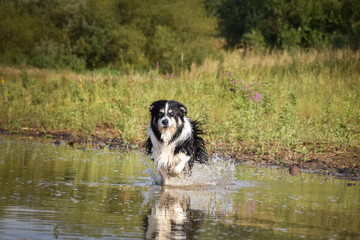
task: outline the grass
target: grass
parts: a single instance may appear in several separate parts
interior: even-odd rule
[[[155,69],[145,73],[123,74],[115,71],[101,70],[79,74],[68,71],[29,69],[15,69],[4,66],[0,67],[0,128],[9,131],[20,132],[29,128],[46,132],[52,130],[68,130],[74,135],[78,134],[85,138],[91,138],[94,133],[105,133],[110,131],[129,143],[142,143],[146,137],[146,129],[149,119],[148,106],[154,101],[160,99],[173,99],[184,103],[188,108],[190,118],[199,119],[204,123],[207,143],[210,149],[224,148],[259,154],[270,154],[284,149],[304,153],[328,150],[330,148],[346,148],[359,145],[360,140],[360,52],[355,53],[350,50],[306,51],[295,51],[276,51],[263,54],[238,52],[224,53],[223,62],[209,59],[201,66],[193,65],[190,71],[184,71],[173,76],[161,74]]]

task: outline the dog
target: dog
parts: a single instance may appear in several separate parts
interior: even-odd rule
[[[181,103],[171,100],[161,100],[155,102],[150,105],[151,120],[148,126],[148,139],[146,143],[147,153],[155,163],[155,165],[161,176],[162,184],[167,185],[170,178],[179,177],[183,174],[188,176],[191,174],[191,170],[195,162],[204,164],[208,164],[208,157],[204,141],[200,136],[203,132],[198,121],[193,121],[187,117],[187,108]]]

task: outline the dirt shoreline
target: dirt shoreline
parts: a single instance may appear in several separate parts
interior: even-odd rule
[[[210,156],[218,156],[233,159],[238,163],[253,166],[276,166],[288,168],[291,175],[298,175],[300,171],[326,175],[352,181],[360,181],[360,147],[356,147],[340,151],[333,150],[327,153],[313,154],[309,154],[305,155],[291,152],[292,151],[281,151],[272,155],[267,155],[247,154],[229,149],[222,149],[210,152]],[[102,149],[106,148],[112,150],[126,151],[137,150],[144,150],[142,143],[130,143],[115,137],[116,135],[110,131],[105,134],[96,133],[90,137],[91,140],[87,140],[78,136],[72,136],[71,132],[66,130],[52,131],[41,131],[26,128],[21,132],[11,132],[4,130],[0,130],[0,135],[16,135],[28,138],[46,138],[51,139],[52,143],[59,145],[67,145],[79,149],[87,147],[92,147],[96,149]]]
[[[331,176],[342,179],[356,181],[360,181],[360,148],[352,148],[345,151],[328,152],[330,153],[310,154],[305,155],[289,152],[280,152],[273,156],[267,155],[251,155],[239,153],[228,154],[239,162],[248,165],[254,165],[277,166],[288,168],[291,175],[297,175],[299,170],[307,172]],[[303,160],[305,156],[306,160]]]

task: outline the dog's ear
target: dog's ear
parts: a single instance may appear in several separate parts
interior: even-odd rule
[[[155,106],[154,105],[153,103],[151,106],[150,104],[149,111],[152,112]]]
[[[179,104],[179,108],[183,113],[185,116],[187,114],[187,110],[185,106],[183,104]]]

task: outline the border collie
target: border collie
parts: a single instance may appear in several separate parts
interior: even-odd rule
[[[187,116],[187,108],[182,104],[178,102],[170,100],[161,100],[152,103],[149,109],[151,113],[151,120],[148,127],[148,139],[146,143],[147,153],[149,154],[161,176],[162,184],[166,185],[171,177],[180,177],[181,173],[189,175],[195,162],[202,163],[208,163],[208,157],[205,146],[204,141],[200,136],[203,133],[198,122],[190,120]]]

